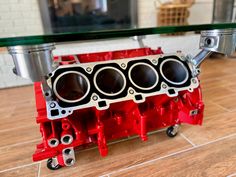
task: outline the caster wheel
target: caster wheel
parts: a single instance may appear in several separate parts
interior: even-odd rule
[[[57,170],[61,168],[62,166],[58,164],[56,164],[54,163],[52,158],[51,158],[47,160],[47,168],[51,170]]]
[[[174,126],[171,126],[167,128],[166,132],[167,136],[171,137],[171,138],[175,137],[178,133],[178,128]]]

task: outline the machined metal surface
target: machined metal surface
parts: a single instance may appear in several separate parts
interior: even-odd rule
[[[76,110],[91,107],[95,107],[99,110],[104,110],[109,108],[110,104],[130,100],[132,100],[136,103],[141,103],[145,102],[146,98],[157,95],[165,94],[171,97],[177,96],[178,92],[187,90],[191,92],[199,86],[198,78],[192,73],[196,72],[194,67],[188,67],[193,64],[187,60],[184,55],[179,53],[171,55],[152,55],[141,57],[98,62],[68,65],[59,66],[56,70],[49,74],[49,77],[47,81],[49,89],[46,93],[51,92],[51,99],[48,99],[46,103],[47,108],[48,118],[52,120],[62,118],[71,114]],[[68,74],[72,74],[74,75],[67,78],[62,78]]]
[[[212,51],[204,50],[205,49],[202,50],[194,57],[192,61],[195,66],[197,67],[201,66],[200,65],[204,60],[206,58],[212,53]]]
[[[222,53],[228,55],[229,55],[235,52],[236,34],[234,30],[232,29],[226,29],[222,30],[216,30],[202,31],[201,33],[200,44],[200,48],[207,51]]]
[[[219,23],[234,22],[232,21],[233,19],[234,4],[234,0],[214,0],[213,9],[213,23]]]
[[[54,48],[54,44],[41,44],[43,45],[23,46],[19,46],[9,47],[8,50],[11,55],[12,55],[15,66],[14,73],[24,78],[30,79],[34,82],[41,81],[43,80],[45,76],[54,70],[53,65],[52,58],[53,60],[52,51],[55,47]]]
[[[145,63],[137,63],[133,65],[132,65],[130,69],[128,75],[129,73],[130,82],[136,87],[140,89],[147,90],[153,89],[158,83],[159,79],[159,77],[157,71],[151,66]]]
[[[125,89],[126,83],[126,79],[123,73],[119,70],[113,67],[103,67],[96,72],[94,78],[94,84],[97,90],[103,94],[109,96],[115,96],[119,94]]]
[[[184,83],[188,80],[189,77],[187,67],[183,65],[184,64],[179,61],[174,59],[169,58],[171,59],[168,59],[163,62],[162,63],[160,67],[160,71],[162,76],[170,83],[176,85],[180,85]]]
[[[54,93],[59,99],[64,101],[65,102],[72,103],[77,102],[81,100],[85,97],[86,97],[90,89],[90,86],[89,81],[86,76],[85,76],[81,73],[74,71],[70,71],[62,73],[60,76],[59,76],[56,78],[53,89]]]
[[[75,162],[75,153],[73,148],[65,148],[67,149],[63,149],[62,154],[65,166],[73,166]]]

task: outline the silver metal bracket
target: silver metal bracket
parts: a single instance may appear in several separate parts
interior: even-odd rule
[[[73,166],[75,163],[75,153],[73,148],[71,146],[70,148],[66,148],[62,150],[63,161],[64,161],[65,166]]]
[[[132,39],[138,42],[140,48],[144,48],[145,46],[143,40],[144,39],[147,37],[143,36],[135,36],[133,37],[132,38]]]

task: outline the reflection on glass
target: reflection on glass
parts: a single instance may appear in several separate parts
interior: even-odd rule
[[[137,10],[135,6],[135,0],[43,0],[45,4],[40,3],[41,7],[41,13],[45,24],[44,26],[46,31],[57,32],[85,31],[97,30],[114,29],[118,29],[131,28],[135,26],[137,22],[136,21],[137,15],[135,11]],[[47,21],[47,26],[45,22],[45,21]],[[42,6],[47,7],[46,9]]]

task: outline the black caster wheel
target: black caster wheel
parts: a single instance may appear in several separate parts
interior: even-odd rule
[[[172,138],[176,136],[178,133],[178,128],[174,126],[171,126],[167,128],[166,132],[167,136]]]
[[[51,170],[57,170],[61,168],[62,166],[58,164],[54,164],[53,161],[52,157],[51,159],[50,157],[47,161],[47,168]]]

